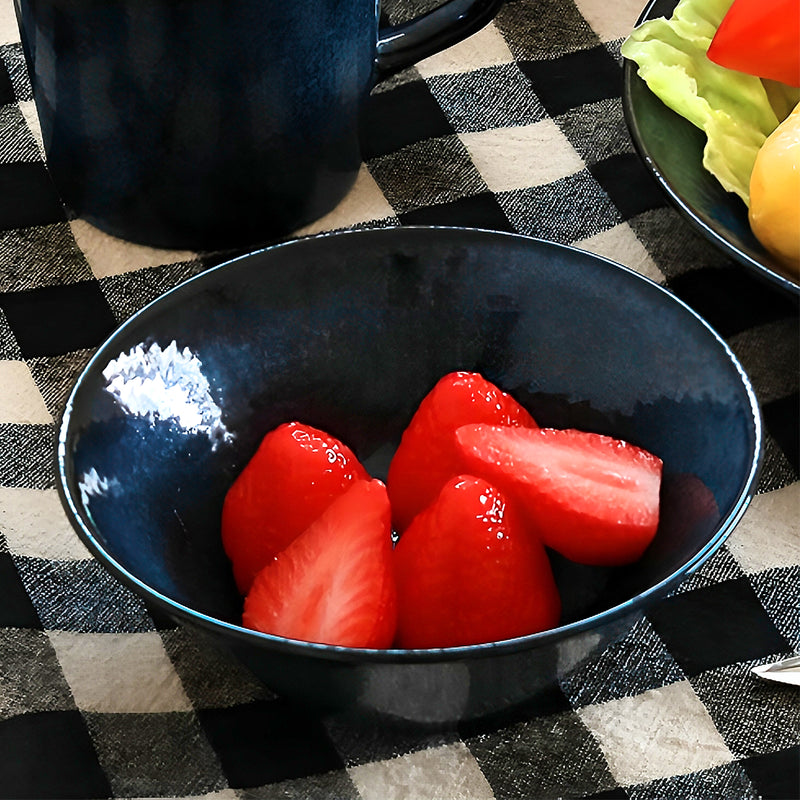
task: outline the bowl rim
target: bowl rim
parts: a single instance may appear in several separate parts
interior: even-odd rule
[[[73,383],[61,417],[54,456],[57,492],[72,526],[93,556],[121,583],[171,617],[218,635],[223,631],[238,640],[270,651],[351,663],[431,663],[515,653],[557,642],[644,609],[676,587],[701,566],[725,541],[743,516],[756,492],[763,456],[762,418],[759,404],[749,377],[728,345],[706,320],[674,294],[648,277],[610,259],[576,247],[526,235],[471,227],[416,225],[330,231],[283,241],[237,256],[211,267],[180,283],[148,303],[120,324],[97,349]],[[749,470],[730,509],[703,547],[678,569],[658,583],[632,597],[605,610],[554,628],[501,641],[441,648],[412,649],[390,648],[382,649],[345,647],[292,639],[249,629],[196,610],[167,596],[140,579],[112,556],[100,543],[93,532],[93,525],[86,512],[77,502],[69,486],[74,474],[68,457],[67,445],[72,435],[73,409],[84,382],[102,359],[104,365],[115,342],[166,297],[176,298],[231,265],[309,242],[328,240],[332,238],[374,236],[383,237],[436,235],[437,232],[501,239],[507,238],[534,246],[566,251],[624,272],[634,281],[640,281],[664,295],[667,302],[676,304],[707,332],[722,350],[738,375],[749,403],[753,440]]]
[[[638,116],[632,97],[632,87],[635,82],[644,82],[638,74],[637,65],[631,60],[624,57],[622,100],[623,114],[635,150],[642,161],[672,205],[691,226],[724,253],[750,270],[752,274],[793,295],[800,296],[800,280],[796,281],[784,274],[764,249],[759,253],[740,248],[725,235],[724,226],[719,226],[703,212],[689,204],[673,185],[652,153],[645,138],[642,134]],[[667,0],[649,0],[634,26],[637,27],[650,19],[655,6]],[[690,122],[664,105],[665,110],[690,127]],[[679,0],[668,0],[674,6]],[[720,192],[724,195],[724,191],[720,185]]]

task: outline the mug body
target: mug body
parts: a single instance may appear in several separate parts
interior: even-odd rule
[[[333,208],[351,187],[361,162],[358,135],[360,112],[372,86],[377,36],[376,0],[153,0],[15,0],[22,41],[42,130],[48,167],[67,209],[113,235],[150,245],[204,250],[234,248],[261,243],[289,233]]]

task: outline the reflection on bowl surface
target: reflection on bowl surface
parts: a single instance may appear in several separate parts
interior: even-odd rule
[[[562,676],[627,631],[647,606],[669,591],[718,548],[742,514],[754,490],[760,455],[760,418],[750,384],[730,352],[710,328],[668,292],[631,271],[578,250],[514,235],[457,229],[399,228],[318,236],[267,249],[217,267],[185,283],[131,318],[101,347],[77,383],[66,408],[59,439],[60,494],[78,532],[102,564],[151,603],[234,653],[271,687],[295,699],[358,713],[378,712],[402,720],[437,723],[484,716],[535,700]],[[476,371],[514,395],[542,426],[582,428],[623,438],[660,456],[664,462],[661,523],[653,544],[638,564],[613,570],[583,567],[552,557],[565,608],[561,628],[502,643],[426,651],[361,651],[285,640],[240,628],[241,603],[219,540],[223,495],[269,429],[294,418],[332,433],[351,447],[373,476],[385,479],[388,462],[416,406],[439,377],[452,370]]]

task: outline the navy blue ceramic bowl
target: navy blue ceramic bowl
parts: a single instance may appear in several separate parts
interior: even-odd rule
[[[315,706],[422,723],[447,723],[501,712],[523,703],[533,703],[562,676],[626,632],[648,606],[673,589],[719,547],[748,506],[758,473],[761,431],[758,407],[748,380],[728,348],[706,323],[662,287],[618,265],[578,250],[520,236],[462,229],[398,228],[325,235],[276,246],[214,268],[171,291],[130,319],[100,348],[74,387],[63,416],[57,455],[61,497],[79,535],[106,569],[153,605],[233,653],[275,691]],[[296,418],[327,430],[349,444],[375,477],[385,477],[388,462],[416,405],[441,375],[458,370],[477,370],[525,403],[541,425],[583,428],[624,438],[659,455],[665,463],[661,523],[655,541],[639,563],[625,569],[591,569],[553,560],[565,605],[560,628],[506,642],[441,650],[371,651],[301,643],[240,628],[240,604],[220,542],[220,511],[225,492],[269,428]]]
[[[668,199],[692,226],[726,254],[771,284],[795,295],[800,295],[800,281],[765,250],[750,229],[747,208],[737,195],[725,191],[716,179],[703,167],[702,160],[706,137],[702,131],[662,103],[639,76],[635,62],[626,59],[624,66],[623,95],[623,110],[632,140],[639,155],[656,180]],[[637,25],[654,18],[671,16],[679,0],[651,0],[638,20]]]

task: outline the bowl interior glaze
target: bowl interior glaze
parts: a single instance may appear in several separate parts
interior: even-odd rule
[[[755,486],[760,454],[760,418],[753,392],[736,359],[708,325],[663,288],[625,268],[579,250],[514,235],[461,229],[398,228],[318,236],[260,251],[208,271],[168,293],[131,318],[98,351],[77,382],[64,413],[58,447],[59,491],[76,530],[94,554],[116,577],[182,623],[193,625],[236,653],[273,688],[297,698],[431,722],[479,716],[522,701],[628,628],[647,604],[666,593],[717,549],[744,511]],[[576,427],[624,438],[661,456],[665,465],[661,525],[653,545],[637,565],[614,570],[592,569],[553,559],[566,610],[561,628],[500,644],[429,651],[360,651],[294,642],[239,628],[240,604],[220,542],[219,520],[224,493],[268,430],[296,418],[333,433],[352,448],[374,476],[385,478],[388,462],[417,404],[439,377],[452,370],[476,370],[517,397],[543,426]],[[187,389],[199,414],[216,413],[216,436],[187,422],[187,414],[152,416],[124,407],[114,396],[103,373],[123,354],[175,342],[201,374]],[[177,370],[160,367],[159,381],[178,386]]]

